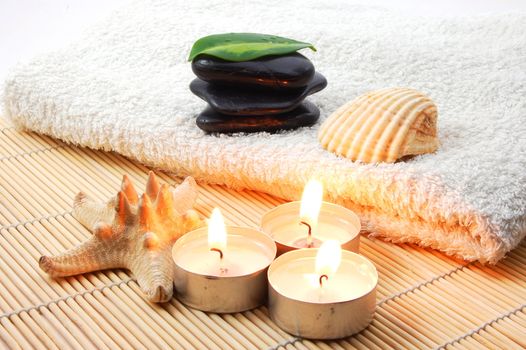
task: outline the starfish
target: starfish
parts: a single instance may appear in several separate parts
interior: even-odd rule
[[[99,270],[115,268],[127,268],[136,276],[138,284],[148,300],[152,302],[166,302],[173,296],[173,282],[174,264],[171,254],[171,247],[180,236],[204,224],[197,212],[192,209],[198,194],[197,184],[192,177],[187,177],[176,189],[164,184],[160,185],[154,173],[150,171],[145,193],[139,197],[127,175],[123,176],[121,189],[116,196],[105,203],[94,201],[82,192],[78,193],[73,203],[73,216],[94,234],[88,240],[56,257],[42,256],[39,260],[39,267],[52,277],[65,277]]]

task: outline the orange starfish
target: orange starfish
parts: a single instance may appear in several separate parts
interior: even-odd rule
[[[126,175],[124,174],[120,193],[106,203],[95,202],[81,192],[75,198],[73,216],[94,234],[87,241],[55,257],[42,256],[39,261],[40,267],[52,277],[69,276],[98,270],[114,268],[126,268],[132,271],[147,299],[153,302],[166,302],[173,296],[173,278],[174,264],[171,254],[173,243],[185,233],[204,224],[195,210],[192,209],[199,193],[194,178],[187,177],[182,184],[175,188],[170,188],[167,184],[159,185],[154,173],[150,172],[145,192],[140,198]]]

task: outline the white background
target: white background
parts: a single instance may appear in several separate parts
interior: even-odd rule
[[[3,82],[7,71],[18,61],[25,61],[40,52],[59,47],[78,36],[81,31],[92,23],[107,15],[116,8],[131,0],[0,0],[0,87]],[[387,0],[348,0],[356,3],[377,5],[390,8],[396,11],[426,16],[458,16],[474,14],[495,13],[518,11],[526,11],[526,0],[406,0],[391,1]]]

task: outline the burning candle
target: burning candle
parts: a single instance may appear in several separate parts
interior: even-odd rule
[[[361,226],[359,218],[351,211],[339,205],[322,201],[323,195],[323,189],[321,183],[311,180],[305,187],[301,201],[290,202],[275,207],[262,216],[261,229],[275,240],[278,248],[278,254],[300,248],[315,248],[320,247],[323,241],[331,239],[339,241],[344,249],[356,252],[359,250],[359,234]]]
[[[314,180],[310,180],[305,187],[300,204],[300,224],[306,226],[307,230],[307,236],[297,239],[293,242],[293,246],[310,248],[320,246],[321,242],[316,236],[318,223],[318,218],[322,203],[323,193],[323,188],[321,183]]]
[[[276,245],[267,235],[255,229],[242,227],[225,226],[219,209],[214,209],[208,223],[208,227],[201,228],[188,233],[179,239],[174,245],[172,253],[175,264],[174,281],[177,298],[185,304],[200,310],[220,313],[239,312],[259,306],[265,301],[267,290],[266,270],[276,255]]]
[[[318,339],[335,339],[349,336],[362,330],[371,322],[374,314],[376,298],[376,289],[378,277],[375,267],[368,259],[358,254],[348,251],[342,251],[338,242],[329,240],[324,242],[319,249],[300,249],[283,254],[272,263],[268,271],[269,289],[269,310],[271,318],[284,330],[299,337]]]
[[[219,266],[223,265],[224,251],[226,250],[227,240],[227,235],[225,226],[224,221],[220,212],[219,208],[213,208],[211,216],[209,220],[208,231],[208,247],[211,251],[215,251],[219,253]],[[206,255],[209,257],[209,254]]]

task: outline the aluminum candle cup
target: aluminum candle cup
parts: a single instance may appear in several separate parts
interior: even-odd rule
[[[343,250],[341,257],[341,264],[334,274],[324,280],[316,271],[316,257],[318,249],[300,249],[283,254],[272,263],[268,271],[269,287],[269,308],[270,316],[277,325],[285,331],[302,338],[319,339],[334,339],[346,337],[356,333],[367,327],[373,318],[376,302],[376,290],[378,279],[378,275],[375,267],[369,260],[358,254]]]
[[[177,298],[186,305],[206,312],[227,313],[240,312],[260,306],[266,301],[268,286],[266,274],[268,267],[275,257],[276,253],[276,246],[273,240],[263,233],[255,229],[242,227],[226,226],[228,245],[223,249],[221,260],[218,251],[210,251],[207,228],[201,228],[188,233],[179,239],[173,247],[172,253],[175,264],[174,281]]]
[[[282,254],[289,251],[301,248],[307,248],[306,239],[308,235],[308,227],[301,224],[301,220],[299,215],[301,202],[296,201],[283,204],[276,207],[264,214],[261,221],[261,229],[275,240],[278,250],[278,255]],[[339,241],[344,249],[354,252],[358,252],[361,226],[358,216],[350,210],[341,206],[327,202],[322,202],[318,220],[316,232],[312,233],[313,248],[319,247],[322,242],[328,239],[334,239]]]

